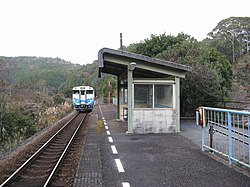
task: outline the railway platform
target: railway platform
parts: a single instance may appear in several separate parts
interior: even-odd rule
[[[240,172],[234,168],[224,164],[216,160],[204,153],[196,143],[186,136],[196,137],[198,134],[186,133],[185,136],[178,134],[126,134],[127,127],[125,122],[115,120],[116,112],[115,105],[100,104],[95,106],[89,119],[89,128],[85,143],[74,184],[75,187],[81,186],[110,187],[142,187],[189,186],[203,186],[207,187],[214,186],[243,187],[250,186],[250,177]]]

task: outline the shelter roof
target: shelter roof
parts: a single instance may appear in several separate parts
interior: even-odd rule
[[[128,68],[131,62],[136,62],[136,67],[134,71],[134,78],[165,78],[171,76],[175,76],[184,78],[186,73],[193,69],[189,66],[183,65],[168,61],[152,58],[139,54],[132,53],[120,50],[116,50],[108,48],[101,48],[98,53],[99,73],[99,77],[101,76],[101,72],[115,75],[121,77],[126,77]]]

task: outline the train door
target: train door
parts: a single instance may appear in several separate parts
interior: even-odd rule
[[[80,93],[81,91],[81,96],[80,94],[81,100],[81,106],[84,107],[86,100],[86,95],[85,90],[81,90]]]

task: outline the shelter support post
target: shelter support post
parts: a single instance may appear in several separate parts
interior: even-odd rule
[[[176,132],[180,132],[180,79],[179,77],[175,77],[175,99],[174,103],[175,101],[176,113],[176,118],[177,116],[176,123],[177,123],[176,126]]]
[[[128,132],[126,133],[131,133],[133,132],[132,121],[132,107],[133,95],[132,97],[133,93],[132,91],[133,75],[133,71],[128,68],[128,79],[127,84],[128,84],[127,88],[128,86],[127,92],[128,90],[128,118],[127,116],[128,122]]]
[[[120,85],[119,76],[117,76],[117,101],[116,105],[117,103],[116,110],[116,119],[120,119],[120,104],[121,106],[120,99],[120,94],[121,90]]]

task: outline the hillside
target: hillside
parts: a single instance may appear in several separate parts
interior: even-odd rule
[[[236,101],[249,101],[250,103],[250,54],[246,54],[241,57],[238,60],[233,66],[232,71],[233,69],[233,80],[232,95],[233,95],[232,99]]]
[[[40,88],[46,85],[46,89],[50,92],[57,89],[66,79],[67,72],[76,70],[81,68],[81,66],[72,64],[64,60],[57,58],[52,58],[30,57],[0,57],[0,79],[2,83],[6,86],[14,85],[24,85],[30,87],[30,89],[36,89],[37,91],[41,91],[45,88]]]
[[[71,111],[71,101],[70,99],[73,85],[89,85],[94,84],[97,79],[97,72],[96,63],[90,64],[84,66],[76,65],[61,59],[57,58],[25,57],[0,57],[0,152],[5,151],[26,139],[35,133],[40,130],[66,115],[66,113]]]

